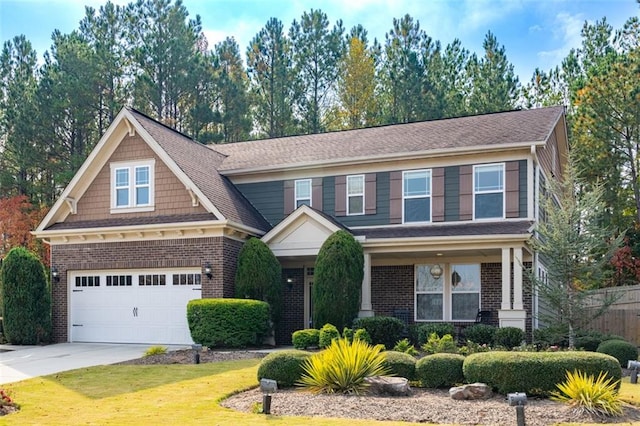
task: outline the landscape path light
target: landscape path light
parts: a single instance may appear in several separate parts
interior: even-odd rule
[[[510,406],[516,406],[516,418],[518,426],[525,426],[525,418],[524,407],[527,402],[527,398],[526,393],[518,392],[512,393],[507,394],[508,402]]]
[[[260,381],[260,389],[263,394],[263,414],[270,414],[271,398],[272,398],[271,394],[275,393],[277,390],[277,384],[276,380],[262,378]]]

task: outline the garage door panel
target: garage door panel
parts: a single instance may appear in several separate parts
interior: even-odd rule
[[[71,272],[70,312],[71,326],[71,341],[96,342],[169,344],[193,344],[188,328],[186,317],[186,306],[189,300],[201,298],[200,274],[199,270],[146,270],[142,271],[103,271]]]

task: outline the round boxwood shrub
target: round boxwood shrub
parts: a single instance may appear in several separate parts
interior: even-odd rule
[[[497,328],[493,326],[486,324],[476,324],[466,328],[464,331],[465,340],[468,340],[480,345],[489,345],[493,344],[495,335]]]
[[[464,382],[463,368],[464,356],[456,354],[444,353],[439,353],[427,356],[418,360],[416,364],[416,378],[421,387],[433,388],[444,387],[450,387]]]
[[[319,335],[320,331],[316,329],[304,329],[302,330],[298,330],[292,333],[292,343],[295,349],[306,349],[310,347],[319,347]]]
[[[366,317],[354,319],[354,329],[365,328],[371,339],[371,343],[375,345],[382,344],[387,348],[393,348],[398,340],[402,339],[401,335],[405,324],[400,320],[398,318],[385,316],[376,316],[374,317]]]
[[[504,327],[496,329],[494,337],[494,342],[496,345],[511,349],[514,347],[519,346],[523,341],[525,337],[522,329],[515,327]]]
[[[393,376],[403,377],[411,381],[415,380],[416,359],[409,354],[395,351],[386,351],[384,354],[385,358],[383,365],[390,373]]]
[[[435,333],[440,338],[448,334],[455,337],[455,328],[453,324],[447,323],[432,323],[430,324],[422,324],[417,327],[417,333],[418,345],[421,346],[427,342],[431,334]]]
[[[335,326],[331,324],[325,324],[319,331],[319,348],[325,348],[329,347],[334,339],[340,338],[340,334]]]
[[[308,352],[294,349],[289,349],[270,353],[262,359],[258,369],[257,375],[258,381],[263,378],[276,380],[279,387],[283,388],[294,386],[299,381],[303,374],[303,370],[302,366],[305,360],[313,354]]]
[[[606,354],[616,358],[622,367],[626,368],[629,360],[638,360],[638,350],[636,346],[626,341],[614,339],[605,341],[600,344],[597,349],[597,352]]]
[[[496,351],[471,354],[464,359],[463,369],[465,381],[470,383],[479,382],[485,383],[501,394],[506,394],[512,392],[524,392],[530,395],[541,395],[546,396],[557,389],[556,384],[563,382],[566,378],[566,372],[577,370],[596,377],[602,372],[615,381],[619,381],[622,376],[622,370],[616,359],[608,355],[598,353],[574,351],[560,352],[517,352]]]

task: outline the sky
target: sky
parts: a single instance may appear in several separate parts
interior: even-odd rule
[[[182,0],[191,17],[200,16],[210,48],[227,37],[235,37],[243,56],[249,43],[271,17],[279,18],[287,31],[293,19],[299,20],[303,13],[317,8],[326,13],[332,26],[340,18],[346,30],[360,23],[368,31],[370,40],[376,38],[384,45],[385,34],[392,28],[394,18],[399,18],[408,13],[414,18],[432,39],[441,41],[443,47],[458,37],[464,47],[482,56],[482,44],[488,30],[493,32],[500,44],[505,46],[507,56],[521,82],[528,83],[536,67],[546,71],[560,64],[571,48],[579,47],[581,42],[580,31],[585,21],[594,22],[605,17],[613,29],[619,29],[630,16],[639,16],[640,5],[634,0],[316,0]],[[3,44],[17,35],[24,34],[34,47],[41,61],[44,51],[51,48],[51,35],[55,29],[68,33],[78,28],[86,5],[98,9],[107,0],[0,0],[0,40]],[[126,5],[129,0],[112,0],[115,4]]]

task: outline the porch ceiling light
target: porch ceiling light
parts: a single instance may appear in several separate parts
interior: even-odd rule
[[[443,273],[443,269],[442,268],[439,264],[434,264],[430,269],[430,273],[435,280],[437,280],[441,277]]]

